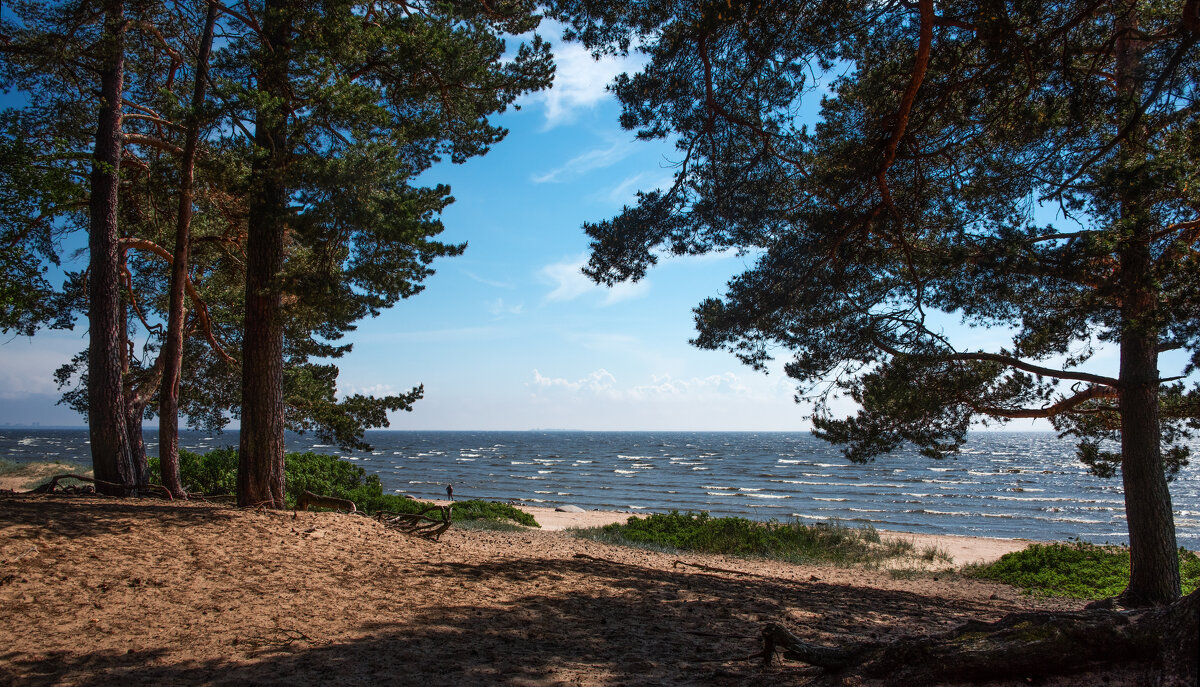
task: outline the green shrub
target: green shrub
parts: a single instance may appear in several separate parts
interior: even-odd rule
[[[236,494],[237,474],[237,449],[229,447],[215,449],[199,454],[184,450],[179,450],[180,477],[181,483],[188,492],[201,494],[206,496],[231,495]],[[152,482],[161,484],[161,465],[159,457],[153,456],[148,459]]]
[[[288,453],[285,457],[285,501],[289,507],[294,507],[305,490],[320,495],[365,502],[369,502],[383,495],[382,485],[377,475],[367,475],[365,469],[335,456],[307,452],[303,453]]]
[[[530,514],[505,503],[478,500],[469,500],[452,503],[452,520],[486,520],[502,522],[510,520],[529,527],[541,527]]]
[[[1021,551],[1006,554],[994,563],[970,567],[963,572],[971,576],[999,581],[1022,589],[1028,593],[1040,596],[1058,596],[1082,599],[1103,599],[1119,595],[1128,584],[1130,560],[1128,547],[1109,545],[1102,546],[1080,541],[1066,543],[1033,544]],[[1196,554],[1181,548],[1179,553],[1184,595],[1190,593],[1200,584],[1200,560]]]
[[[784,523],[772,522],[763,523],[739,517],[711,518],[708,513],[681,513],[673,511],[666,514],[656,514],[645,517],[630,517],[627,522],[573,531],[579,536],[613,543],[654,549],[762,557],[798,562],[827,562],[846,565],[863,563],[876,564],[885,559],[910,555],[913,548],[910,543],[897,540],[882,541],[874,527],[851,528],[836,522],[828,523],[806,524],[796,521]]]
[[[361,467],[332,455],[293,452],[285,455],[285,502],[288,508],[295,507],[304,491],[353,501],[360,512],[370,514],[380,511],[403,513],[418,513],[431,504],[395,494],[385,494],[378,475],[369,474]],[[180,465],[181,481],[189,492],[210,496],[236,494],[237,449],[231,447],[213,450],[203,454],[180,451]],[[526,526],[539,527],[533,517],[507,504],[472,500],[453,504],[452,518],[457,521],[488,520],[498,522],[514,521]],[[158,457],[150,457],[151,482],[161,483],[161,467]]]

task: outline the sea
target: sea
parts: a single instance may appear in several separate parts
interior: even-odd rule
[[[837,521],[895,531],[1057,541],[1075,538],[1097,543],[1128,542],[1121,480],[1092,477],[1076,457],[1074,444],[1051,433],[997,432],[973,433],[957,459],[933,460],[902,448],[869,464],[852,464],[834,447],[805,432],[421,431],[371,431],[366,436],[372,451],[346,452],[307,435],[288,434],[288,450],[336,454],[379,476],[386,491],[422,499],[445,497],[447,485],[453,484],[455,498],[475,498],[549,507],[566,505],[643,514],[678,510],[779,521]],[[86,429],[0,429],[0,457],[15,462],[54,460],[90,464]],[[1200,460],[1197,456],[1170,484],[1179,545],[1200,550]],[[237,431],[215,433],[183,431],[180,446],[198,452],[239,443]],[[157,454],[157,430],[145,431],[149,454]],[[1193,442],[1193,455],[1200,454],[1200,442]]]

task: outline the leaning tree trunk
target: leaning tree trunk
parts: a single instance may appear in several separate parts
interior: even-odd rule
[[[283,247],[288,208],[285,177],[288,152],[286,113],[282,104],[287,96],[289,23],[286,0],[266,0],[263,15],[263,41],[268,45],[262,50],[258,70],[258,88],[264,97],[255,116],[255,156],[252,172],[254,186],[248,211],[248,223],[244,333],[243,337],[241,434],[238,468],[238,504],[242,506],[262,505],[284,508],[284,427],[282,305],[278,280],[283,264]]]
[[[178,435],[178,406],[184,342],[185,296],[190,248],[190,228],[193,211],[195,160],[199,142],[200,110],[204,103],[207,80],[209,56],[218,9],[215,0],[210,0],[196,63],[192,104],[187,116],[184,147],[181,163],[180,196],[176,224],[176,235],[169,290],[169,306],[167,332],[162,351],[163,371],[159,405],[159,448],[161,479],[164,486],[176,497],[186,496],[179,474]]]
[[[1126,606],[1167,604],[1178,598],[1181,591],[1173,513],[1162,459],[1159,408],[1158,354],[1160,329],[1157,294],[1151,250],[1152,230],[1144,189],[1149,187],[1144,173],[1146,156],[1143,126],[1134,126],[1120,144],[1118,159],[1121,166],[1119,197],[1125,236],[1119,251],[1119,291],[1121,298],[1120,367],[1119,405],[1121,418],[1122,472],[1131,561],[1131,579],[1120,600]],[[1117,129],[1125,128],[1124,122],[1132,121],[1142,96],[1136,80],[1140,61],[1141,42],[1134,36],[1138,25],[1135,5],[1131,4],[1128,12],[1118,19],[1118,39],[1116,45],[1116,79],[1118,94],[1125,102],[1119,110]]]
[[[770,663],[778,650],[789,658],[824,668],[827,672],[812,684],[855,684],[854,678],[882,679],[886,684],[915,685],[981,681],[1026,680],[1090,671],[1104,673],[1114,668],[1137,667],[1149,679],[1144,683],[1166,687],[1192,687],[1200,675],[1200,591],[1167,606],[1136,611],[1093,610],[1076,613],[1018,613],[993,623],[969,622],[951,631],[932,635],[877,642],[855,642],[840,646],[817,645],[802,641],[781,625],[773,623],[763,628],[764,660]]]
[[[137,483],[131,458],[123,396],[121,355],[124,342],[121,332],[121,320],[118,215],[119,176],[122,147],[122,114],[125,18],[123,0],[113,0],[106,6],[104,28],[101,40],[100,81],[101,99],[90,182],[88,297],[89,338],[88,359],[88,418],[93,468],[100,492],[112,495],[126,495]]]
[[[138,377],[148,374],[156,381],[161,373],[161,357],[149,371],[143,371],[135,374],[131,367],[130,352],[133,344],[128,331],[128,315],[126,303],[122,302],[120,312],[120,340],[125,343],[121,347],[121,357],[122,391],[125,432],[125,436],[129,443],[130,464],[133,476],[132,485],[135,491],[149,484],[149,469],[142,429],[142,418],[150,397],[138,391],[146,384],[138,384]],[[119,255],[119,266],[122,273],[128,272],[124,250]],[[128,286],[132,294],[132,283]]]

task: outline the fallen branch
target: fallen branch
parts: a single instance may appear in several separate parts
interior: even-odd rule
[[[441,535],[451,526],[451,506],[434,506],[427,507],[418,513],[398,513],[386,511],[380,511],[376,512],[376,518],[381,524],[408,534],[421,537],[435,541],[439,540]],[[436,510],[440,512],[441,519],[430,517],[426,514]]]

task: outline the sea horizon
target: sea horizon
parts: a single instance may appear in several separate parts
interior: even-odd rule
[[[287,434],[287,449],[337,455],[378,476],[386,492],[425,500],[445,497],[446,485],[454,484],[455,496],[550,507],[565,505],[642,514],[677,510],[746,517],[758,520],[838,521],[896,531],[1056,541],[1078,538],[1096,543],[1128,541],[1121,480],[1092,477],[1076,457],[1074,443],[1047,431],[973,432],[959,455],[939,461],[921,456],[909,446],[866,464],[851,464],[836,447],[815,438],[809,430],[788,431],[436,430],[386,429],[367,435],[372,451],[344,451],[311,435]],[[0,457],[19,462],[54,460],[90,465],[86,428],[1,428]],[[1200,550],[1200,467],[1194,464],[1183,469],[1170,486],[1179,544]],[[219,433],[182,430],[180,447],[196,452],[238,445],[238,429]],[[149,455],[157,455],[157,429],[146,429],[143,435]]]

